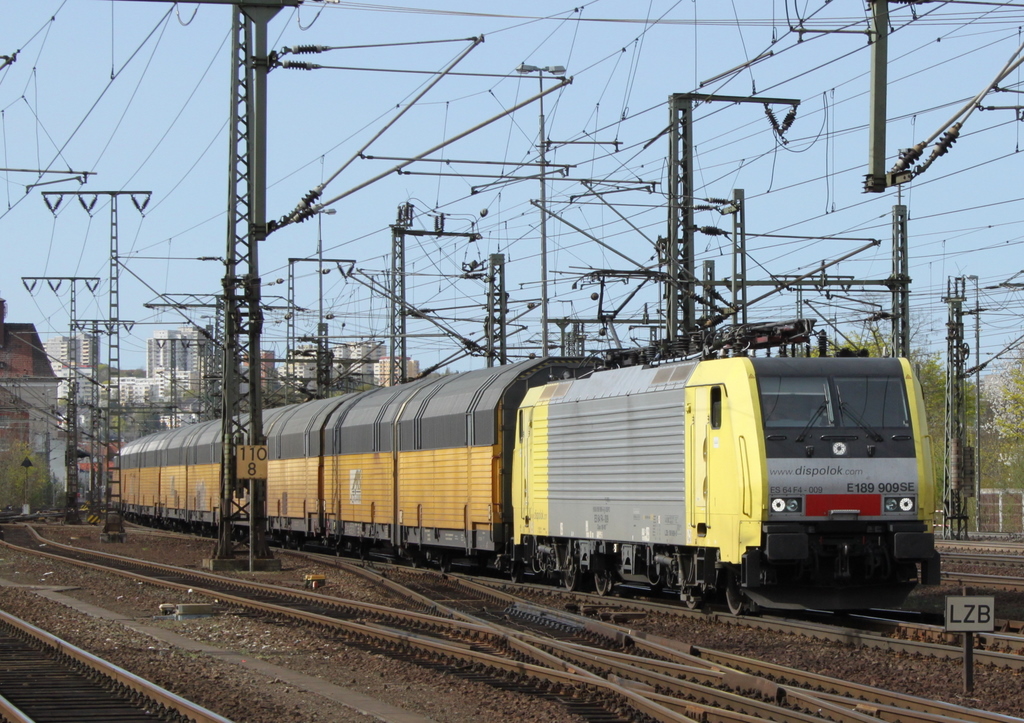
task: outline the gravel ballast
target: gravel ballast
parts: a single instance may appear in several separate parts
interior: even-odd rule
[[[575,720],[563,706],[357,649],[321,631],[297,627],[288,622],[231,610],[211,618],[180,621],[154,619],[161,603],[209,602],[124,579],[85,571],[65,563],[45,561],[13,550],[2,550],[0,577],[20,585],[71,588],[60,593],[146,624],[155,625],[195,641],[295,671],[390,704],[415,715],[440,722],[495,720],[533,722]],[[187,651],[126,629],[122,625],[81,614],[23,589],[0,587],[0,607],[236,721],[364,721],[374,719],[287,682],[211,655]],[[1015,716],[1023,716],[1021,672],[976,665],[974,695],[963,694],[962,663],[868,649],[695,619],[655,614],[632,624],[635,628],[703,647],[742,655],[881,688]],[[153,535],[130,530],[126,544],[100,544],[96,527],[40,527],[42,535],[63,543],[198,569],[214,547],[211,540]],[[305,574],[318,573],[328,576],[324,594],[390,606],[400,606],[399,601],[371,583],[337,569],[281,554],[282,572],[238,575],[276,584],[301,588]],[[912,597],[923,609],[960,590],[929,588]],[[1020,600],[1001,592],[996,608],[1020,609]],[[557,608],[562,601],[551,595],[550,604]]]

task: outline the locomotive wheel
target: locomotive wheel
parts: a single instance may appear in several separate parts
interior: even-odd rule
[[[734,576],[730,575],[726,588],[726,600],[730,613],[736,616],[744,614],[750,611],[750,603],[741,592]]]
[[[579,590],[581,582],[582,574],[575,562],[572,562],[569,567],[562,571],[562,584],[565,589],[571,592]]]
[[[611,571],[605,570],[594,571],[594,578],[595,588],[598,595],[603,596],[610,594],[614,585],[614,579]]]
[[[522,561],[517,560],[512,563],[510,571],[510,578],[512,583],[522,583],[524,576],[524,566]]]

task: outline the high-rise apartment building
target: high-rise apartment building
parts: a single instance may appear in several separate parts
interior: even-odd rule
[[[373,340],[365,341],[344,343],[333,347],[333,363],[339,388],[345,390],[354,390],[366,385],[372,385],[376,383],[375,374],[375,366],[383,356],[385,351],[385,342]]]
[[[398,361],[391,358],[393,357],[382,357],[375,363],[375,372],[376,384],[379,386],[391,386],[393,370],[397,372]],[[411,379],[419,375],[420,368],[419,361],[405,357],[404,362],[405,374],[407,379]],[[393,376],[399,376],[397,373]]]
[[[194,389],[198,387],[200,381],[199,377],[202,368],[201,357],[208,342],[203,332],[196,326],[184,326],[174,330],[159,330],[154,332],[152,337],[147,340],[147,378],[174,378],[176,384],[183,388]]]
[[[63,376],[63,370],[73,365],[79,368],[92,368],[99,362],[99,341],[97,336],[83,333],[79,333],[72,336],[60,336],[52,337],[43,343],[43,348],[56,375]]]

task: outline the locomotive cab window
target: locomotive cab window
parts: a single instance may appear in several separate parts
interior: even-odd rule
[[[710,424],[713,429],[720,429],[722,424],[722,387],[718,386],[713,386],[710,390]]]
[[[764,423],[767,428],[794,427],[832,427],[835,423],[835,416],[827,377],[791,377],[767,376],[760,379],[760,390]]]
[[[841,410],[848,425],[860,420],[869,427],[906,428],[910,426],[909,412],[902,379],[898,377],[836,377],[835,382]]]

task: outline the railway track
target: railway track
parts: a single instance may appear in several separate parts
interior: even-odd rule
[[[651,614],[662,614],[692,618],[708,618],[728,625],[749,627],[854,645],[941,658],[957,658],[961,654],[958,635],[945,633],[941,616],[894,610],[870,611],[856,615],[810,612],[786,615],[768,613],[760,617],[736,617],[723,611],[693,611],[675,603],[662,603],[641,599],[646,591],[637,591],[640,597],[608,596],[567,591],[547,584],[526,583],[517,583],[516,589],[533,591],[541,597],[561,599],[562,604],[591,618],[620,623]],[[492,592],[490,596],[456,585],[459,578],[492,590],[507,590],[508,582],[455,575],[438,576],[430,570],[382,562],[353,564],[328,554],[288,551],[291,555],[338,567],[387,587],[421,610],[431,609],[440,599],[457,598],[462,603],[446,613],[456,618],[462,613],[494,623],[511,622]],[[993,634],[979,633],[974,640],[983,662],[1018,669],[1024,662],[1019,656],[1024,655],[1024,622],[1000,618]],[[1005,576],[984,576],[948,572],[943,574],[948,581],[976,587],[1000,586],[1008,590],[1020,590],[1024,583]],[[967,553],[962,556],[971,560],[1004,559],[1003,554]],[[142,529],[147,535],[169,534]],[[513,605],[516,598],[500,598]],[[918,647],[932,643],[932,648]],[[986,651],[994,654],[989,660]]]
[[[68,721],[94,721],[108,723],[150,723],[158,721],[191,721],[195,723],[231,723],[228,719],[192,703],[19,619],[0,610],[0,718],[11,723],[64,723]]]
[[[575,713],[592,722],[646,720],[669,721],[695,720],[746,721],[755,718],[800,721],[821,720],[821,715],[840,721],[897,720],[949,720],[1006,721],[1006,717],[847,683],[645,634],[611,623],[539,607],[516,596],[455,576],[426,571],[387,572],[362,571],[407,600],[412,611],[357,604],[316,593],[251,583],[99,553],[72,550],[47,541],[48,556],[73,556],[100,569],[116,564],[120,573],[177,588],[186,586],[227,603],[327,628],[349,643],[423,665],[439,666],[456,674],[556,699]],[[635,603],[621,601],[620,608],[609,612],[611,619],[636,617]],[[607,611],[613,600],[600,598]],[[340,567],[360,568],[338,560]],[[22,540],[29,548],[40,543]]]
[[[1024,555],[1024,543],[1016,539],[996,540],[951,540],[935,539],[935,546],[943,554],[949,551],[960,551],[972,553],[984,552],[999,553],[1010,555]]]
[[[855,614],[829,613],[810,611],[788,614],[765,614],[757,617],[735,616],[714,611],[693,611],[678,605],[624,597],[611,597],[566,591],[546,585],[519,584],[515,588],[526,588],[549,600],[560,599],[565,609],[577,612],[587,618],[624,624],[653,614],[712,621],[720,624],[800,636],[850,645],[943,659],[959,659],[963,654],[959,635],[945,632],[941,616],[902,611],[867,611]],[[486,588],[491,596],[502,595],[508,583],[448,574],[442,576],[432,571],[385,564],[358,565],[328,558],[327,563],[379,582],[412,599],[421,599],[412,592],[421,593],[425,601],[447,598],[458,601],[454,614],[460,611],[474,615],[484,596],[477,588]],[[1024,621],[999,619],[994,633],[975,633],[975,658],[981,662],[1010,669],[1024,669]],[[507,606],[500,614],[505,620],[514,619],[520,602],[528,612],[523,617],[529,620],[533,612],[529,603],[523,603],[519,595],[509,595],[503,598]],[[289,552],[324,562],[323,555]],[[964,578],[971,583],[981,585],[973,578]],[[498,609],[492,598],[490,610]]]
[[[943,565],[952,563],[1000,567],[1017,567],[1024,566],[1024,555],[988,553],[981,551],[973,551],[969,552],[942,552]]]
[[[677,606],[575,593],[556,593],[568,599],[584,600],[575,608],[585,615],[554,611],[522,601],[519,596],[502,592],[503,583],[489,584],[455,575],[392,566],[363,566],[337,560],[337,566],[369,578],[412,597],[441,592],[457,612],[472,615],[482,608],[480,601],[497,597],[504,601],[503,619],[525,619],[554,628],[585,630],[594,636],[629,636],[633,653],[623,669],[593,667],[594,672],[643,682],[659,690],[673,690],[680,698],[709,694],[691,689],[681,690],[665,677],[691,676],[716,689],[725,688],[732,695],[754,695],[798,708],[819,704],[833,720],[862,720],[857,715],[869,710],[872,717],[898,721],[929,720],[1006,720],[1001,716],[894,693],[691,645],[681,645],[676,641],[641,634],[629,628],[594,621],[592,615],[612,621],[634,620],[655,613],[711,618],[724,623],[791,633],[850,644],[956,659],[962,654],[957,642],[946,635],[946,644],[894,639],[880,633],[875,641],[868,641],[864,628],[837,628],[835,624],[816,624],[800,620],[748,618],[691,611]],[[976,650],[976,658],[999,666],[1022,667],[1024,658],[997,652],[991,656]],[[571,649],[552,643],[547,649],[580,665],[593,664],[593,650],[575,657]],[[746,707],[728,696],[716,698],[714,704],[735,707],[750,715],[773,718],[772,710]],[[898,633],[901,622],[874,618],[866,626],[879,626],[889,633]],[[714,671],[727,669],[747,675],[709,675],[708,666]],[[802,720],[789,711],[783,719]],[[550,595],[550,586],[536,586]],[[386,576],[374,569],[384,567]],[[823,695],[807,691],[826,691]],[[932,626],[942,636],[941,628]]]

